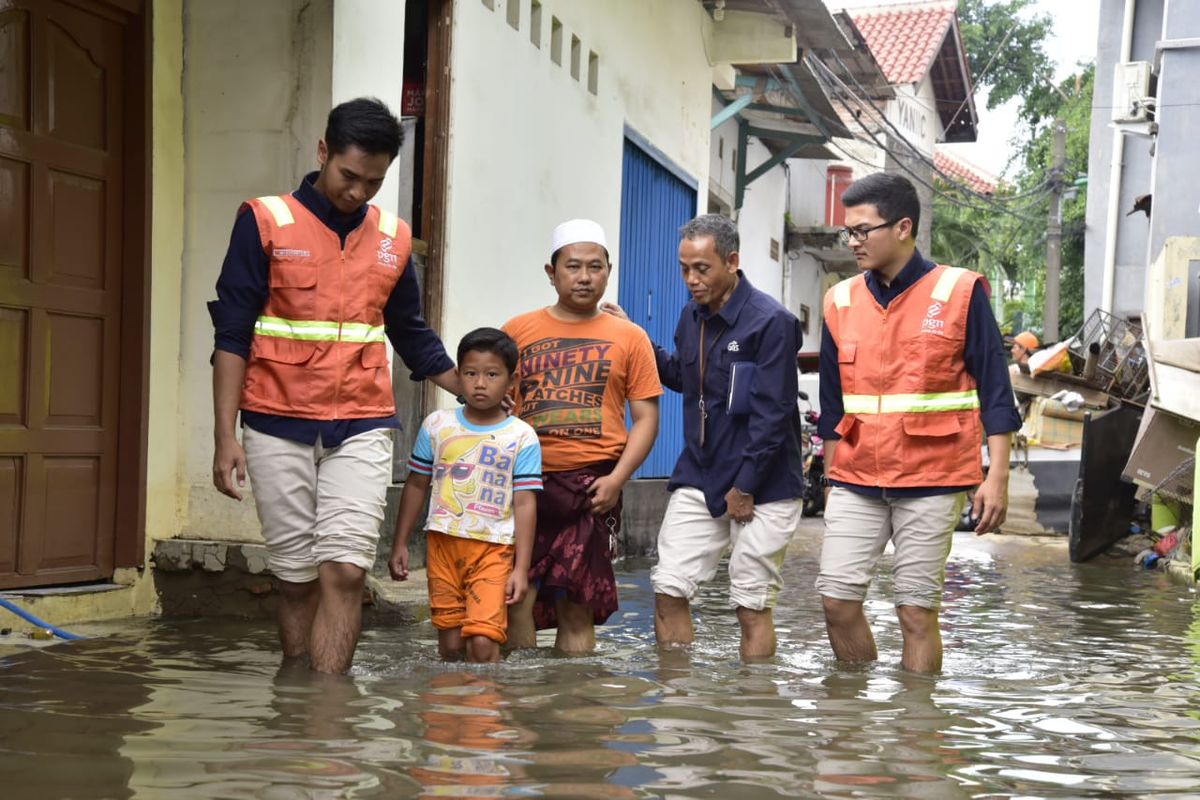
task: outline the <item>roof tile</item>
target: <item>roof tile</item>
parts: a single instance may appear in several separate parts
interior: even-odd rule
[[[933,159],[935,168],[940,172],[966,185],[974,191],[983,194],[994,194],[998,188],[999,179],[980,168],[940,148],[936,148]]]
[[[957,11],[957,0],[928,0],[894,5],[849,9],[848,11],[890,84],[894,85],[918,83],[927,75]]]

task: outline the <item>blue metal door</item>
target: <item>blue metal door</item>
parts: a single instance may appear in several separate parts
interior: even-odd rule
[[[678,228],[693,217],[697,203],[696,191],[629,138],[624,145],[618,301],[632,320],[646,330],[652,342],[672,351],[674,331],[681,311],[689,298],[678,269]],[[634,478],[660,478],[670,476],[683,445],[681,396],[669,389],[660,400],[660,427],[656,445]]]

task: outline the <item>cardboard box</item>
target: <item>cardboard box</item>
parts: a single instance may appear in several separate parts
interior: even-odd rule
[[[1160,494],[1191,503],[1194,468],[1179,469],[1184,462],[1195,457],[1197,441],[1200,437],[1200,422],[1151,407],[1146,407],[1133,448],[1123,473],[1124,477],[1148,489],[1158,488]],[[1166,479],[1178,471],[1172,478]]]

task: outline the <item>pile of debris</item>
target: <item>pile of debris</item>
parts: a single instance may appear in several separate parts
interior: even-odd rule
[[[1200,548],[1196,539],[1195,511],[1196,481],[1195,456],[1200,437],[1200,338],[1145,341],[1149,382],[1149,391],[1140,425],[1128,460],[1123,471],[1124,477],[1139,487],[1138,498],[1149,506],[1150,522],[1148,532],[1156,539],[1149,554],[1143,554],[1139,563],[1149,568],[1164,568],[1179,572],[1193,582],[1200,578]]]
[[[1071,503],[1070,550],[1072,561],[1082,561],[1109,550],[1119,538],[1125,537],[1114,551],[1135,556],[1142,567],[1173,569],[1194,581],[1200,577],[1200,548],[1194,540],[1195,455],[1200,434],[1200,339],[1155,339],[1145,334],[1145,325],[1095,310],[1074,337],[1036,353],[1029,360],[1029,374],[1013,375],[1014,390],[1033,397],[1022,433],[1031,443],[1053,448],[1080,447],[1079,473]]]
[[[1013,388],[1019,394],[1033,398],[1024,416],[1025,422],[1022,433],[1028,443],[1061,450],[1082,445],[1084,423],[1089,412],[1102,411],[1116,407],[1120,402],[1132,402],[1140,407],[1144,400],[1148,383],[1148,365],[1140,328],[1137,324],[1097,310],[1090,316],[1076,336],[1046,348],[1032,355],[1026,368],[1012,375]]]

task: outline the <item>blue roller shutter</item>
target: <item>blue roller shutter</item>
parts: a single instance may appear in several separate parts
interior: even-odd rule
[[[633,321],[645,329],[654,343],[673,350],[673,335],[682,308],[689,299],[678,269],[678,228],[695,215],[697,192],[630,139],[626,139],[624,148],[618,301]],[[661,400],[660,427],[656,445],[634,478],[669,477],[683,445],[681,396],[668,390]]]

